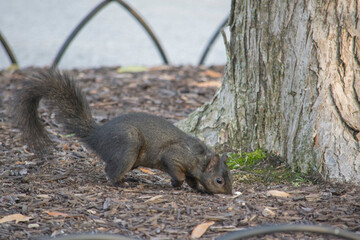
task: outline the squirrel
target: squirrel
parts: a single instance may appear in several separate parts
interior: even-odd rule
[[[121,183],[126,173],[140,166],[162,170],[170,175],[172,187],[180,187],[185,180],[189,186],[197,191],[201,191],[201,184],[207,193],[215,193],[232,194],[232,181],[231,174],[226,165],[227,157],[225,153],[221,158],[218,154],[214,154],[202,141],[195,137],[189,135],[178,128],[168,121],[160,117],[145,113],[132,113],[121,115],[101,125],[97,124],[92,116],[90,108],[85,96],[73,76],[54,69],[40,71],[25,82],[23,88],[19,90],[16,96],[14,115],[16,123],[22,132],[22,137],[29,147],[37,153],[42,153],[52,143],[39,117],[38,110],[39,103],[42,98],[48,100],[48,104],[56,110],[65,129],[76,136],[105,161],[105,171],[108,177],[115,185]]]

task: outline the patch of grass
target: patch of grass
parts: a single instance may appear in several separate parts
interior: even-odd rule
[[[230,169],[241,169],[247,167],[252,166],[261,160],[265,159],[267,157],[266,156],[265,152],[260,149],[258,149],[253,152],[245,153],[240,152],[236,153],[227,153],[228,157],[227,164]]]
[[[309,177],[299,172],[294,171],[283,161],[279,157],[268,154],[264,151],[260,149],[258,149],[253,152],[249,152],[227,153],[228,157],[227,164],[229,168],[233,170],[233,177],[235,181],[241,181],[247,183],[260,182],[267,185],[274,184],[292,184],[295,186],[299,186],[303,183],[310,183],[312,182]]]

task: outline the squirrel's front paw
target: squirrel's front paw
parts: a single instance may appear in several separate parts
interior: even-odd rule
[[[182,186],[183,182],[184,181],[179,181],[175,179],[171,179],[171,184],[173,187],[178,188]]]

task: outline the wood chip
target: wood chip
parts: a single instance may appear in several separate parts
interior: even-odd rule
[[[212,221],[208,222],[202,223],[196,226],[193,230],[191,234],[191,238],[196,239],[201,237],[206,232],[209,227],[215,223],[214,221]]]

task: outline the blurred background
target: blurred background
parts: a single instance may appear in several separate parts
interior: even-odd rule
[[[41,67],[50,65],[64,42],[76,25],[101,1],[97,0],[1,0],[0,4],[0,31],[7,41],[15,55],[21,68],[31,66]],[[84,68],[89,68],[105,66],[118,66],[141,65],[148,66],[159,65],[163,63],[162,59],[154,44],[138,22],[120,5],[115,1],[109,4],[92,19],[80,32],[68,48],[59,65],[61,69]],[[176,65],[197,65],[203,52],[211,37],[227,16],[230,10],[231,0],[204,0],[200,1],[186,0],[129,0],[125,2],[137,11],[150,26],[160,42],[171,64]],[[226,63],[225,49],[222,37],[220,34],[205,61],[205,65],[221,65]],[[11,63],[2,45],[0,51],[0,69],[8,68]]]

